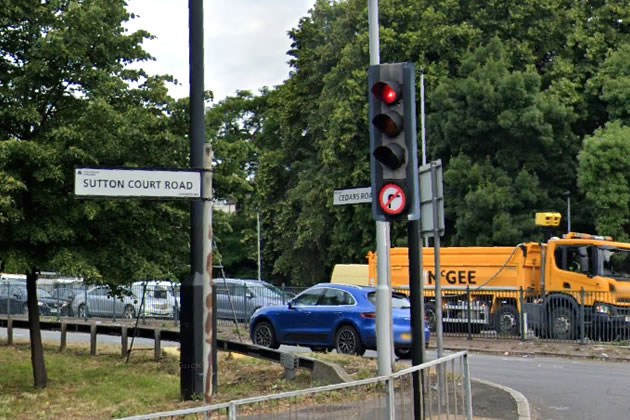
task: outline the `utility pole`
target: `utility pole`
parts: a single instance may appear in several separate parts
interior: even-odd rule
[[[189,54],[190,76],[190,154],[191,168],[200,170],[203,174],[201,200],[191,201],[191,229],[190,233],[191,247],[191,273],[181,284],[181,314],[180,323],[181,353],[180,357],[181,395],[183,400],[192,400],[203,396],[207,403],[216,385],[216,342],[214,302],[211,284],[212,260],[211,237],[211,169],[212,151],[205,144],[204,65],[203,26],[203,0],[189,0]]]

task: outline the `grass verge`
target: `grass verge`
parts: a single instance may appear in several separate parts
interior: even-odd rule
[[[157,362],[153,360],[153,352],[147,349],[133,352],[128,363],[121,359],[119,347],[99,345],[98,356],[90,356],[88,347],[84,345],[70,345],[64,353],[60,353],[57,346],[45,345],[45,358],[49,382],[47,389],[34,390],[30,356],[29,343],[20,343],[10,346],[0,342],[0,365],[2,369],[0,376],[0,419],[48,419],[53,418],[76,419],[99,419],[121,417],[205,405],[200,401],[180,401],[180,374],[178,357],[166,356]],[[288,381],[283,378],[283,369],[278,363],[222,352],[217,354],[218,374],[218,384],[212,403],[218,403],[243,398],[311,387],[310,371],[299,369],[296,380]]]

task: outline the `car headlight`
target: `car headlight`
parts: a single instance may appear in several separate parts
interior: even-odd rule
[[[609,305],[605,304],[597,304],[595,307],[597,313],[599,313],[609,315],[610,313],[610,309]]]
[[[45,304],[43,302],[39,301],[38,302],[38,306],[42,306]]]

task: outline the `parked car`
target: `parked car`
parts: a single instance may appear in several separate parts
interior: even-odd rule
[[[368,349],[376,349],[376,328],[375,317],[376,289],[372,287],[326,283],[321,283],[304,291],[283,306],[263,307],[253,314],[250,323],[250,335],[254,344],[277,349],[282,344],[309,346],[314,351],[337,349],[337,353],[362,355]],[[393,293],[392,304],[394,348],[397,355],[407,357],[411,345],[410,304],[405,294]]]
[[[13,281],[2,281],[0,284],[0,313],[7,314],[21,314],[28,315],[27,294],[27,290],[25,282]],[[68,315],[70,310],[70,306],[68,302],[64,300],[58,299],[49,294],[45,289],[37,288],[38,309],[40,315]]]
[[[51,290],[49,292],[54,298],[60,301],[67,302],[67,316],[73,316],[74,314],[72,311],[72,303],[76,295],[83,292],[82,287],[78,287],[70,285],[60,285],[59,287],[55,287]]]
[[[144,292],[144,305],[142,309],[142,314],[147,317],[166,318],[173,318],[175,314],[179,312],[180,304],[180,297],[179,293],[180,287],[179,283],[175,283],[168,281],[140,281],[132,283],[132,292],[141,299]]]
[[[216,308],[217,318],[222,319],[236,319],[242,321],[248,321],[253,313],[259,308],[272,305],[281,305],[289,299],[288,295],[284,294],[281,289],[269,283],[264,281],[245,279],[223,278],[217,278],[213,280],[213,284],[216,289]]]
[[[85,317],[87,311],[87,316],[96,316],[107,317],[118,316],[130,319],[135,318],[139,311],[140,307],[140,301],[138,297],[129,291],[123,296],[113,296],[111,289],[107,286],[94,286],[83,292],[79,292],[75,297],[72,303],[72,310],[75,315],[80,318]]]

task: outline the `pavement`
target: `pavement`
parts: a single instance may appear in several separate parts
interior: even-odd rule
[[[611,344],[564,342],[551,342],[539,340],[533,338],[526,341],[515,339],[479,338],[478,336],[469,341],[466,336],[460,337],[446,336],[443,342],[444,349],[450,351],[460,351],[465,350],[470,353],[491,354],[520,357],[533,357],[540,356],[611,361],[612,362],[630,362],[630,346]],[[509,419],[526,420],[534,418],[527,399],[518,391],[499,384],[472,378],[472,388],[473,411],[475,419]],[[435,348],[435,339],[433,335],[430,350]]]
[[[568,358],[586,358],[594,360],[600,360],[624,362],[630,361],[630,346],[626,346],[609,344],[568,342],[549,342],[530,337],[526,340],[498,338],[494,335],[489,335],[484,337],[476,336],[469,340],[465,334],[461,336],[444,336],[443,346],[446,351],[460,351],[465,350],[472,353],[522,357],[531,357],[542,356]],[[474,419],[481,420],[530,420],[536,418],[532,415],[533,411],[524,395],[518,391],[500,384],[477,379],[473,377],[471,385]],[[429,350],[435,350],[436,339],[434,334],[430,341]]]

